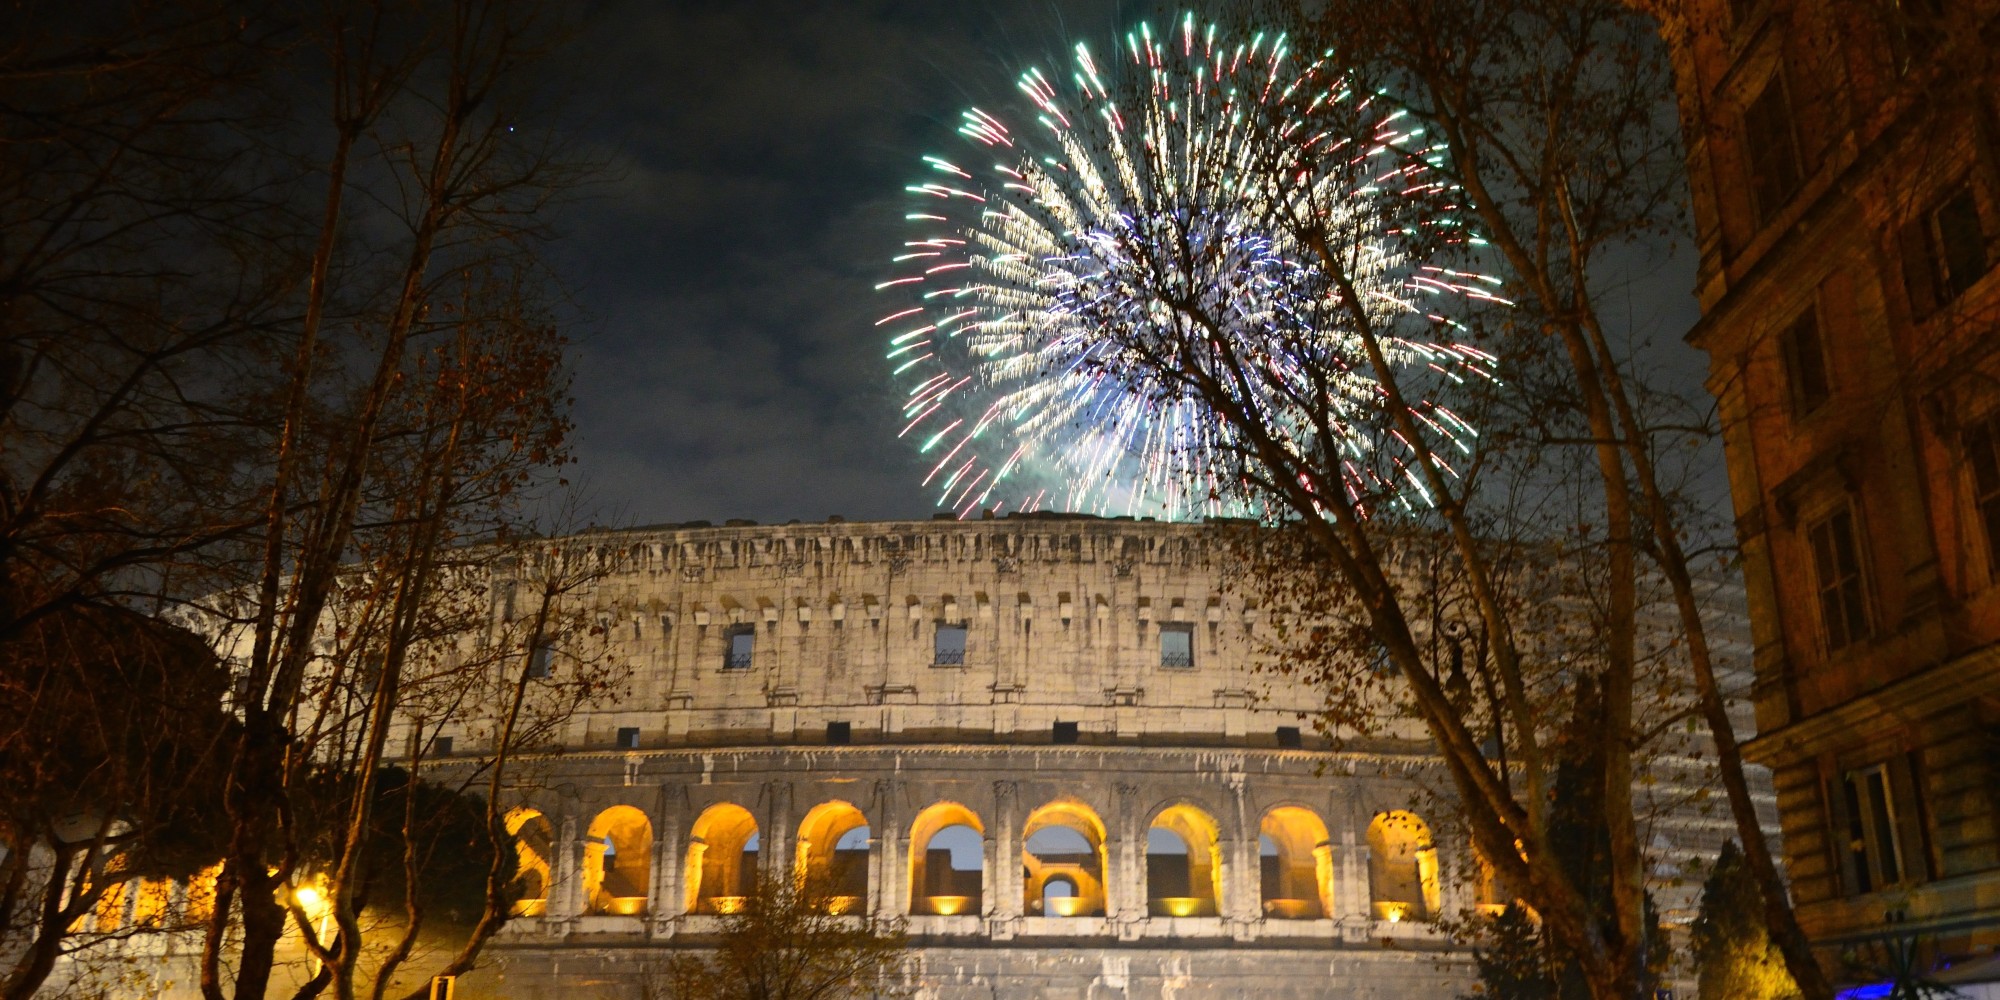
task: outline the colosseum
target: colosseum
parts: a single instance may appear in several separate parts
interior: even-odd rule
[[[518,840],[525,896],[455,1000],[643,1000],[662,955],[712,947],[724,918],[743,904],[754,876],[810,866],[832,874],[841,911],[904,923],[919,1000],[1360,999],[1455,997],[1471,988],[1472,964],[1431,919],[1491,907],[1468,845],[1454,831],[1444,775],[1416,727],[1330,743],[1308,721],[1323,700],[1314,689],[1258,667],[1272,623],[1243,595],[1221,536],[1209,526],[1058,515],[983,520],[666,527],[590,533],[554,542],[548,551],[588,565],[575,601],[590,631],[533,658],[532,672],[580,669],[583,660],[615,664],[631,688],[596,709],[568,715],[564,730],[518,767],[507,824]],[[1690,725],[1684,746],[1653,749],[1639,794],[1654,866],[1653,896],[1670,927],[1692,919],[1700,865],[1732,831],[1726,816],[1712,814],[1703,736]],[[129,941],[152,996],[191,996],[199,937],[171,934]],[[471,709],[438,733],[425,768],[480,769],[487,714]],[[1740,617],[1718,619],[1718,652],[1746,661]],[[490,615],[518,618],[504,580],[523,571],[500,564]],[[129,892],[100,929],[143,922]],[[1769,811],[1769,777],[1753,775]]]
[[[1469,852],[1431,815],[1442,779],[1417,732],[1330,747],[1305,721],[1320,696],[1255,667],[1260,614],[1227,586],[1213,533],[1198,525],[1056,516],[996,520],[669,527],[604,534],[595,550],[606,566],[590,600],[613,654],[632,666],[633,696],[615,709],[575,718],[546,779],[527,791],[512,818],[540,884],[468,987],[518,999],[627,994],[659,949],[700,948],[742,898],[754,865],[823,864],[843,878],[844,904],[907,923],[923,998],[1368,998],[1457,996],[1469,983],[1469,966],[1426,918],[1479,905]],[[1689,817],[1658,835],[1696,853],[1714,848],[1722,822]]]
[[[842,864],[859,907],[908,922],[926,995],[937,998],[1337,998],[1453,996],[1467,974],[1424,918],[1451,901],[1459,852],[1434,844],[1415,806],[1432,771],[1416,740],[1325,751],[1301,720],[1319,698],[1254,670],[1249,647],[1259,616],[1226,590],[1200,526],[1070,518],[691,528],[619,535],[617,566],[596,584],[595,601],[634,670],[634,697],[622,709],[581,718],[566,739],[560,769],[516,821],[541,828],[531,841],[553,843],[546,901],[490,951],[509,997],[569,996],[580,975],[609,982],[630,976],[650,948],[697,946],[741,895],[750,866],[796,858]]]

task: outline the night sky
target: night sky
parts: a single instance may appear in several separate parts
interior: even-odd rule
[[[584,316],[573,331],[578,463],[571,471],[597,524],[634,525],[692,520],[926,517],[935,509],[910,449],[900,440],[876,318],[901,306],[872,291],[905,234],[903,186],[920,177],[920,155],[955,149],[957,113],[970,104],[1010,105],[1015,74],[1029,66],[1062,67],[1076,39],[1102,45],[1155,8],[1135,0],[1005,0],[998,2],[891,0],[628,2],[597,7],[574,47],[578,145],[609,164],[604,178],[558,211],[556,260]],[[1693,316],[1685,253],[1635,286],[1634,313],[1674,344]],[[1700,359],[1672,355],[1662,362],[1694,372]]]

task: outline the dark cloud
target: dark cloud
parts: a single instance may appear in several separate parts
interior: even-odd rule
[[[952,123],[964,105],[1011,101],[1014,74],[1067,48],[1075,31],[1102,38],[1125,22],[1117,1],[1050,3],[825,2],[655,3],[634,1],[597,8],[572,52],[580,95],[575,142],[611,166],[604,181],[562,211],[559,259],[587,316],[575,353],[579,472],[606,522],[628,523],[745,517],[760,519],[920,516],[932,510],[909,450],[897,441],[876,319],[882,304],[872,291],[902,235],[902,186],[915,176],[918,156],[953,141]]]

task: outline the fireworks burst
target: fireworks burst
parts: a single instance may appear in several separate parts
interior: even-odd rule
[[[1404,113],[1372,95],[1355,94],[1324,60],[1299,59],[1281,35],[1222,42],[1188,18],[1164,37],[1144,28],[1126,37],[1124,75],[1115,79],[1079,44],[1072,78],[1061,86],[1033,69],[1019,79],[1034,124],[1022,132],[977,107],[965,112],[959,130],[973,151],[955,159],[926,155],[930,178],[912,186],[914,233],[895,260],[898,276],[876,287],[913,297],[875,325],[889,334],[889,360],[905,397],[901,435],[925,454],[940,506],[957,511],[1054,509],[1186,519],[1258,513],[1239,486],[1237,447],[1225,420],[1160,374],[1160,364],[1220,340],[1259,369],[1249,402],[1294,438],[1313,433],[1289,412],[1300,398],[1323,400],[1350,496],[1429,496],[1410,466],[1410,443],[1379,419],[1385,394],[1358,329],[1373,328],[1402,395],[1491,376],[1494,358],[1470,344],[1441,301],[1495,301],[1495,279],[1422,263],[1415,248],[1479,242],[1451,222],[1450,189],[1431,169],[1439,160]],[[1428,398],[1410,409],[1433,439],[1464,450],[1474,428],[1441,402]]]

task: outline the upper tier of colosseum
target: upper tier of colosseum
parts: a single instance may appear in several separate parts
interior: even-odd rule
[[[579,538],[601,574],[586,602],[602,627],[603,654],[630,668],[631,697],[578,719],[562,742],[577,749],[775,742],[1054,742],[1107,743],[1262,746],[1316,745],[1309,720],[1322,697],[1308,687],[1259,668],[1271,626],[1226,570],[1227,549],[1212,526],[1070,516],[1017,516],[977,521],[683,525],[608,532]]]

